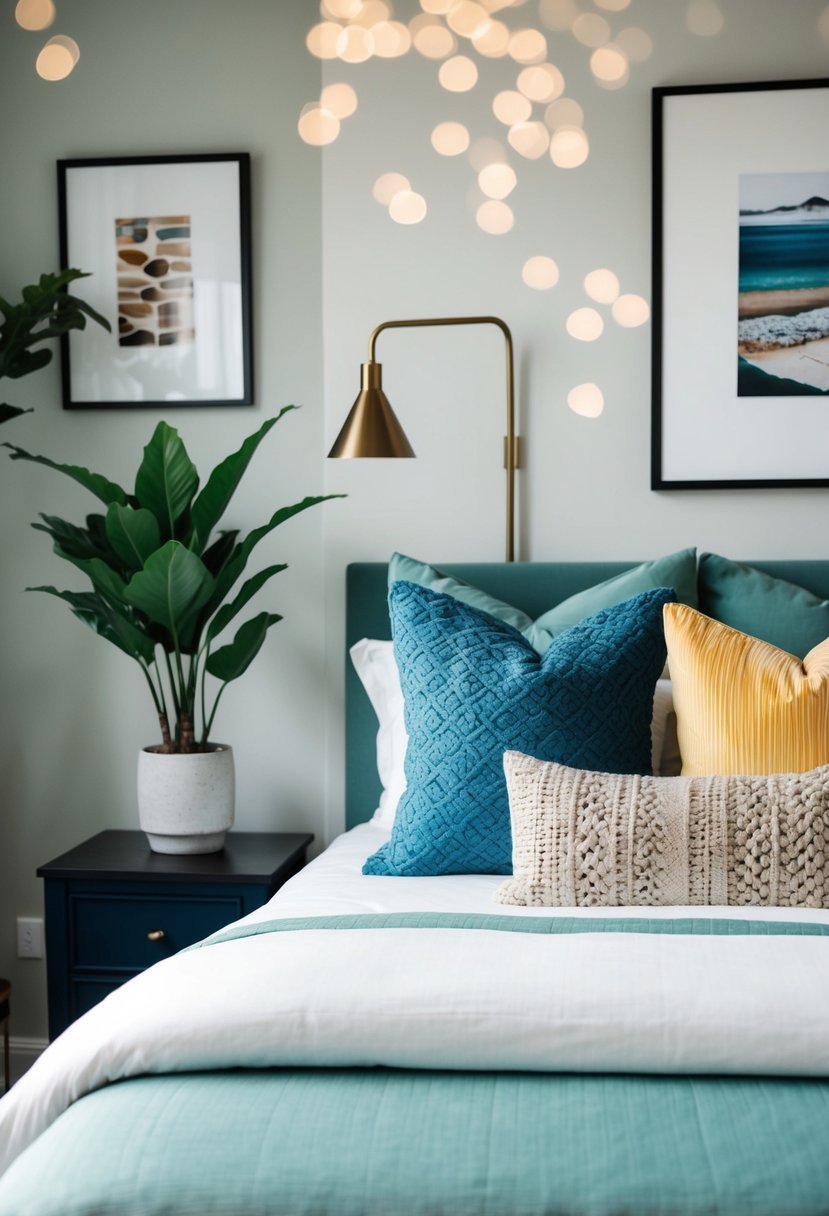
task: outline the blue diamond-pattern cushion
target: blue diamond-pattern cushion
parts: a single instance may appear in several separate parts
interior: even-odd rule
[[[409,741],[405,764],[407,788],[401,799],[390,839],[362,867],[365,874],[415,876],[476,872],[505,874],[511,872],[511,832],[502,754],[508,749],[579,768],[610,772],[651,773],[651,722],[654,687],[666,659],[661,607],[676,598],[672,589],[656,588],[590,616],[556,637],[542,657],[514,627],[451,597],[405,581],[393,582],[389,595],[395,655],[400,673]]]

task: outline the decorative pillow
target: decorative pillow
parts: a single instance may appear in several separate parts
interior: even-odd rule
[[[697,606],[696,549],[688,548],[658,559],[646,562],[568,598],[547,611],[535,621],[522,611],[461,580],[445,574],[435,567],[398,553],[393,554],[389,564],[389,583],[399,580],[407,580],[467,603],[513,625],[541,655],[545,652],[553,638],[588,616],[649,590],[664,587],[673,588],[679,601]]]
[[[675,596],[671,589],[656,589],[594,615],[558,637],[542,658],[513,627],[455,599],[408,582],[393,582],[389,597],[396,658],[401,677],[409,742],[405,764],[407,788],[399,804],[390,840],[364,864],[365,874],[410,875],[480,872],[509,874],[511,865],[509,811],[501,758],[505,750],[516,749],[581,766],[649,773],[651,756],[650,725],[654,686],[664,659],[661,607]]]
[[[738,563],[714,554],[702,554],[699,566],[699,607],[706,615],[801,658],[829,636],[829,603],[796,584],[769,575],[750,566]]]
[[[665,607],[665,629],[683,775],[801,772],[829,763],[829,638],[811,651],[801,660],[761,640],[751,637],[683,605],[670,604]]]
[[[404,708],[399,676],[390,641],[362,639],[350,648],[350,656],[357,674],[363,685],[378,719],[378,730],[376,740],[376,754],[377,768],[382,787],[379,804],[372,818],[376,822],[390,829],[393,823],[399,799],[405,787],[404,761],[408,740],[403,716]]]
[[[391,640],[363,639],[350,648],[351,659],[378,719],[376,742],[377,768],[382,787],[379,805],[371,818],[375,822],[391,830],[400,797],[406,787],[404,764],[408,741],[405,725],[403,695]],[[655,774],[665,776],[679,775],[681,767],[670,680],[659,679],[655,685],[651,726],[652,767]]]
[[[509,751],[504,758],[513,836],[513,875],[496,893],[497,902],[529,906],[581,906],[750,905],[829,908],[829,765],[807,772],[758,777],[733,776],[657,778],[583,771]]]

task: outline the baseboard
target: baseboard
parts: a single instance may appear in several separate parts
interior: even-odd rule
[[[19,1079],[35,1061],[48,1044],[48,1040],[44,1039],[19,1036],[10,1036],[10,1067],[12,1083]],[[2,1084],[2,1068],[0,1064],[0,1084]]]

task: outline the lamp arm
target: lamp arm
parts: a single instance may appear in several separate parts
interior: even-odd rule
[[[514,381],[514,361],[512,336],[508,325],[501,319],[495,316],[472,316],[466,317],[434,318],[386,321],[378,325],[372,332],[369,339],[369,363],[375,363],[376,342],[380,333],[387,329],[396,328],[492,324],[500,329],[505,339],[506,353],[507,420],[505,446],[505,466],[507,479],[506,494],[506,561],[515,561],[514,522],[515,484],[515,473],[519,465],[518,441],[515,430]]]

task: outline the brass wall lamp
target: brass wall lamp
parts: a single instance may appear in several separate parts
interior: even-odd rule
[[[490,324],[498,327],[504,336],[506,347],[507,417],[504,460],[506,472],[506,561],[515,561],[515,473],[519,465],[519,441],[515,431],[513,342],[510,330],[503,320],[494,316],[476,316],[388,321],[377,326],[370,335],[368,362],[362,364],[361,389],[329,454],[329,458],[414,457],[414,452],[382,388],[382,365],[375,360],[375,349],[378,336],[383,330],[393,328]]]

